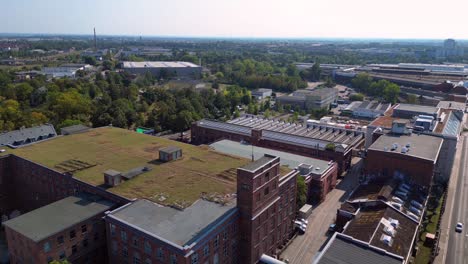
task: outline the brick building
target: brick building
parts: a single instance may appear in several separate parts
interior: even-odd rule
[[[46,263],[56,260],[68,260],[73,263],[105,263],[107,257],[105,253],[106,243],[104,223],[102,219],[104,212],[111,209],[115,204],[100,197],[87,194],[79,194],[81,195],[68,197],[12,219],[3,223],[5,230],[9,251],[10,263]]]
[[[277,157],[266,155],[265,156],[237,170],[237,203],[240,213],[240,257],[244,263],[256,263],[263,254],[272,255],[277,255],[276,249],[283,244],[290,238],[294,231],[293,222],[296,211],[296,184],[297,170],[284,175],[280,175],[280,159]]]
[[[342,128],[324,124],[311,124],[307,125],[290,123],[256,116],[247,115],[224,123],[210,120],[202,120],[192,124],[191,133],[191,139],[193,144],[208,144],[223,139],[249,142],[255,146],[284,151],[305,156],[329,161],[332,160],[338,163],[338,173],[340,174],[348,169],[351,163],[352,150],[361,147],[364,142],[364,132],[359,130]]]
[[[296,182],[298,171],[280,167],[279,157],[266,156],[250,165],[248,159],[229,156],[204,147],[190,145],[110,127],[105,127],[53,139],[12,150],[0,155],[0,189],[4,192],[0,199],[1,212],[3,216],[13,218],[7,222],[7,236],[13,263],[20,262],[22,253],[25,261],[46,262],[51,259],[67,259],[74,263],[107,263],[96,259],[108,255],[110,263],[119,263],[125,260],[136,263],[234,263],[257,262],[262,254],[275,254],[277,248],[290,238],[294,230],[292,224],[295,216]],[[160,162],[158,151],[170,146],[180,148],[182,156],[169,162]],[[104,184],[110,170],[118,172],[126,179],[111,186]],[[30,223],[34,232],[46,232],[39,238],[33,238],[11,223],[22,222],[21,228],[26,228]],[[98,197],[109,202],[109,207],[101,210],[91,210],[98,201]],[[107,224],[101,227],[93,219],[114,208],[106,217]],[[257,187],[251,192],[238,190],[236,181]],[[257,178],[264,179],[258,175],[269,172],[270,181],[259,187]],[[76,200],[80,193],[88,193],[90,202],[83,203]],[[34,255],[27,259],[23,248],[35,248]],[[107,243],[100,234],[99,243],[94,241],[94,232],[107,235]],[[107,254],[95,256],[94,246]],[[254,239],[258,236],[269,239],[261,242]],[[248,249],[240,242],[249,240]],[[13,210],[23,215],[14,218]],[[38,219],[54,219],[40,223]],[[254,203],[259,206],[249,209]],[[280,234],[272,230],[283,230]],[[99,156],[99,164],[94,160]]]

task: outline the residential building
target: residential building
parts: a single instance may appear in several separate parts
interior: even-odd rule
[[[122,69],[127,72],[133,74],[144,74],[148,72],[155,76],[160,76],[162,70],[166,72],[167,75],[171,76],[173,75],[178,78],[188,78],[195,79],[200,78],[202,69],[202,67],[193,63],[189,62],[171,61],[154,61],[136,62],[132,62],[126,61],[122,63]]]
[[[78,195],[71,196],[45,206],[2,223],[4,224],[10,259],[10,263],[48,263],[54,260],[67,260],[73,263],[105,263],[107,259],[105,252],[106,246],[105,227],[102,218],[105,212],[111,209],[115,204],[100,197],[83,193]]]
[[[56,132],[53,125],[48,124],[27,128],[22,128],[18,130],[11,131],[0,134],[0,146],[8,146],[14,148],[41,141],[52,138],[57,136]]]

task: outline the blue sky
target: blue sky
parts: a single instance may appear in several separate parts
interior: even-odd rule
[[[468,31],[465,12],[468,8],[468,0],[394,0],[390,1],[368,0],[166,0],[84,0],[78,1],[64,0],[1,0],[0,33],[49,33],[72,34],[91,34],[94,26],[99,34],[129,35],[184,36],[251,37],[295,37],[318,38],[328,37],[381,38],[449,38],[468,39]]]

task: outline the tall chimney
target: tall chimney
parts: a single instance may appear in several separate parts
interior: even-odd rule
[[[94,29],[94,50],[97,51],[97,44],[96,31],[94,27]]]

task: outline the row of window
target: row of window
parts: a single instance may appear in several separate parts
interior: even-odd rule
[[[60,245],[64,244],[64,239],[65,241],[64,235],[59,235],[58,237],[57,235],[56,242],[57,246],[62,246]],[[48,241],[44,243],[43,249],[45,253],[49,252],[51,249],[51,243],[52,242]],[[68,236],[69,234],[69,239],[70,241],[75,239],[76,237],[76,231],[77,230],[73,229],[69,231]],[[86,224],[82,224],[80,228],[82,236],[83,235],[87,234],[88,228]],[[99,238],[99,234],[100,233],[96,232],[94,234],[94,240],[98,240]],[[97,223],[95,223],[94,228],[95,226],[94,230],[97,230]],[[87,241],[87,239],[86,239],[82,241]]]

